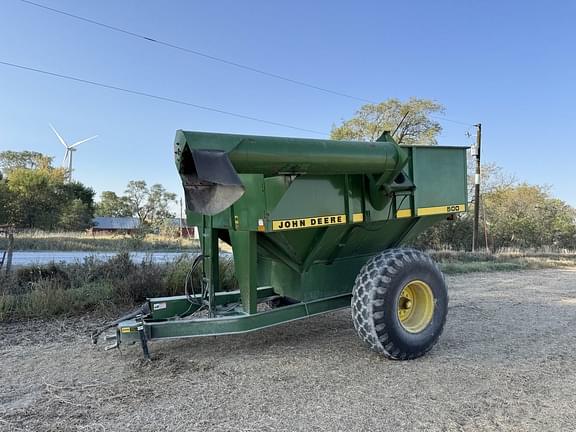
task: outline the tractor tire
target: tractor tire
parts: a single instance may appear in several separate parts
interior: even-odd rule
[[[391,249],[374,256],[362,267],[355,281],[351,303],[353,324],[360,338],[373,350],[391,359],[406,360],[418,358],[428,352],[437,341],[443,330],[447,316],[448,296],[444,278],[436,263],[427,254],[411,249]]]

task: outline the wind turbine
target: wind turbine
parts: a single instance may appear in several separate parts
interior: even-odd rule
[[[65,141],[52,125],[53,124],[49,124],[50,127],[64,147],[66,148],[64,157],[63,162],[64,167],[68,159],[68,181],[72,181],[73,159],[73,152],[76,151],[76,147],[81,144],[91,140],[97,137],[97,135],[77,142],[70,145],[68,145]]]

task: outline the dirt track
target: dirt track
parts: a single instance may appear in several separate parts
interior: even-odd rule
[[[424,358],[409,362],[393,362],[366,351],[354,333],[347,310],[247,335],[150,344],[157,359],[151,363],[142,362],[137,348],[126,349],[123,356],[93,347],[83,332],[94,323],[88,319],[0,326],[0,430],[108,431],[133,430],[143,431],[344,430],[535,430],[576,430],[576,270],[545,270],[456,276],[447,278],[451,298],[447,327],[437,346]]]

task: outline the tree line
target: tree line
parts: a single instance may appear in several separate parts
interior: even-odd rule
[[[550,195],[548,187],[517,182],[511,185],[499,185],[492,190],[481,192],[478,248],[497,251],[503,248],[538,249],[549,247],[556,249],[576,249],[576,210],[564,202]],[[433,249],[451,248],[461,250],[470,250],[472,242],[473,214],[473,202],[467,212],[458,216],[453,220],[440,223],[430,228],[419,236],[414,242],[416,246]],[[486,166],[488,172],[492,166]]]
[[[77,231],[86,229],[92,226],[94,216],[138,217],[141,227],[157,227],[174,216],[169,207],[176,201],[176,194],[169,192],[159,183],[148,187],[144,180],[129,181],[124,195],[119,196],[113,191],[103,191],[100,202],[95,202],[95,191],[77,181],[68,181],[67,169],[53,166],[53,158],[38,152],[28,151],[2,151],[0,155],[0,225],[9,224],[21,228],[51,231]]]
[[[137,217],[141,226],[146,226],[160,228],[166,220],[176,217],[170,209],[171,205],[176,203],[176,194],[169,192],[160,184],[155,184],[149,187],[144,180],[135,180],[129,182],[123,195],[118,195],[112,191],[106,191],[102,192],[100,202],[96,203],[95,214],[99,216],[126,217],[128,216]]]

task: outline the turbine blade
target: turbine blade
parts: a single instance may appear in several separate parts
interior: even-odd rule
[[[68,147],[69,148],[73,148],[81,144],[91,140],[98,137],[98,135],[91,137],[80,141],[73,144]]]
[[[66,147],[64,158],[62,164],[65,164],[68,158],[70,151]]]
[[[53,126],[54,125],[50,124],[49,125],[52,130],[56,135],[61,143],[67,148],[68,148],[67,144],[66,143],[62,137],[59,134]]]

